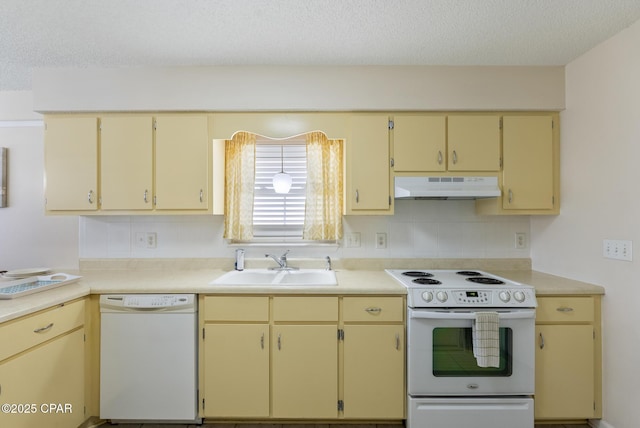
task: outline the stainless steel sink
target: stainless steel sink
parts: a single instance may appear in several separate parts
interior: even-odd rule
[[[336,272],[332,270],[316,269],[284,270],[254,269],[246,269],[242,271],[231,271],[226,273],[214,281],[209,284],[214,285],[230,285],[253,286],[333,286],[337,285]]]

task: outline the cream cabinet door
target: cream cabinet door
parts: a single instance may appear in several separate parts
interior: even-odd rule
[[[45,121],[44,146],[45,168],[45,184],[46,210],[51,211],[69,210],[80,211],[92,211],[98,209],[98,119],[94,117],[58,117],[46,116]]]
[[[404,363],[405,359],[404,336],[404,327],[400,325],[345,325],[344,330],[344,417],[352,419],[404,419],[405,389]]]
[[[0,402],[4,405],[9,404],[8,412],[0,411],[0,427],[23,428],[43,427],[60,428],[77,427],[85,420],[84,407],[84,329],[78,329],[72,333],[62,336],[13,359],[0,364],[0,375],[1,389]]]
[[[440,172],[446,170],[446,116],[442,115],[435,116],[421,115],[396,115],[393,119],[394,124],[393,131],[393,167],[395,172],[428,172],[435,171]]]
[[[500,171],[500,116],[488,115],[451,115],[447,117],[448,144],[448,171]]]
[[[392,214],[390,178],[389,131],[389,122],[388,115],[377,115],[354,115],[350,121],[351,129],[350,136],[346,143],[346,214]]]
[[[209,161],[208,120],[206,115],[161,115],[156,117],[155,163],[156,193],[155,209],[207,210],[208,205],[208,169]]]
[[[150,210],[154,207],[152,203],[153,193],[153,117],[147,116],[130,115],[132,116],[109,116],[101,118],[101,148],[100,152],[101,166],[101,206],[103,210]]]
[[[272,402],[274,418],[321,419],[335,419],[338,415],[337,406],[338,402],[337,325],[275,325],[272,331]]]
[[[504,159],[503,182],[503,208],[507,210],[538,209],[552,209],[554,204],[553,147],[553,120],[551,116],[504,116],[503,121],[503,153]]]
[[[242,418],[269,417],[269,324],[207,324],[205,328],[204,353],[204,386],[203,397],[205,401],[204,410],[204,417]]]
[[[594,417],[595,398],[594,389],[594,330],[592,325],[537,325],[536,330],[537,343],[536,352],[535,419],[582,419]]]

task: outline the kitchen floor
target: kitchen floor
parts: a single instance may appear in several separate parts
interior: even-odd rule
[[[112,427],[131,428],[403,428],[403,425],[386,424],[382,425],[364,424],[346,424],[342,425],[336,424],[270,424],[226,424],[222,423],[216,424],[190,425],[151,424],[106,424],[100,426],[106,428]],[[535,425],[535,428],[589,428],[588,424],[563,424],[561,425]],[[495,427],[498,428],[505,428],[503,427]]]

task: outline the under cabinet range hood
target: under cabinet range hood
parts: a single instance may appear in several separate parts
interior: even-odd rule
[[[395,177],[395,199],[473,199],[499,197],[502,194],[498,186],[498,178],[494,176],[472,177],[453,177],[449,176],[445,177],[433,176],[414,176],[410,177]]]

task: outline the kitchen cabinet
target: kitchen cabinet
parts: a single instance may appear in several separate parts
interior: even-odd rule
[[[338,315],[338,297],[307,297],[275,296],[273,300],[274,322],[272,339],[273,359],[272,366],[273,418],[296,418],[315,419],[336,418],[338,414],[338,365],[337,361],[338,349],[337,331]]]
[[[345,159],[345,214],[350,215],[380,215],[393,214],[393,203],[391,187],[389,141],[389,116],[385,114],[354,114],[350,120],[350,134],[346,142]]]
[[[343,410],[345,419],[402,419],[405,415],[405,345],[404,314],[406,306],[402,297],[344,297],[343,302],[344,332],[343,336],[344,350],[344,389]]]
[[[152,116],[125,115],[127,116],[106,116],[101,118],[101,142],[100,146],[101,184],[101,210],[153,210],[153,120]]]
[[[526,215],[537,214],[559,214],[559,120],[557,114],[541,114],[503,115],[503,169],[499,178],[502,190],[502,196],[494,199],[476,200],[476,211],[481,214],[522,214]]]
[[[226,419],[243,418],[258,420],[400,420],[404,419],[405,381],[404,317],[405,303],[403,296],[306,296],[278,295],[248,295],[200,296],[200,319],[202,330],[200,349],[201,415],[206,418]]]
[[[211,132],[208,114],[107,114],[96,116],[47,116],[45,138],[46,209],[48,213],[92,214],[182,214],[222,213],[223,199],[217,196],[215,209],[213,201],[213,146],[209,136]],[[224,176],[218,180],[216,191],[222,192]],[[224,158],[223,148],[216,147],[216,156]],[[223,162],[218,162],[218,166],[223,169]]]
[[[208,206],[209,188],[209,150],[208,123],[206,115],[160,115],[155,118],[155,178],[156,190],[154,198],[155,208],[159,210],[206,210]]]
[[[537,421],[601,418],[601,342],[600,319],[600,296],[550,296],[538,298],[538,306],[536,320],[536,373],[535,396],[535,417]]]
[[[201,358],[202,389],[201,410],[204,417],[221,418],[268,418],[270,411],[269,357],[270,353],[269,326],[269,297],[258,297],[209,296],[201,297],[200,305],[204,314],[204,323],[201,347],[205,358]]]
[[[86,117],[64,116],[58,117],[46,116],[45,121],[44,145],[45,179],[45,206],[47,211],[54,212],[68,210],[87,212],[96,211],[98,207],[98,119],[94,117]]]
[[[393,115],[393,166],[394,172],[443,172],[447,170],[446,133],[446,115]]]
[[[0,357],[0,402],[10,405],[9,412],[0,412],[0,426],[22,427],[29,428],[37,426],[58,427],[62,428],[79,426],[85,419],[84,401],[85,397],[85,384],[84,301],[80,300],[4,323],[0,327],[0,342],[4,343]]]
[[[500,145],[500,115],[477,115],[447,115],[447,171],[461,172],[466,171],[499,171],[501,158]]]

